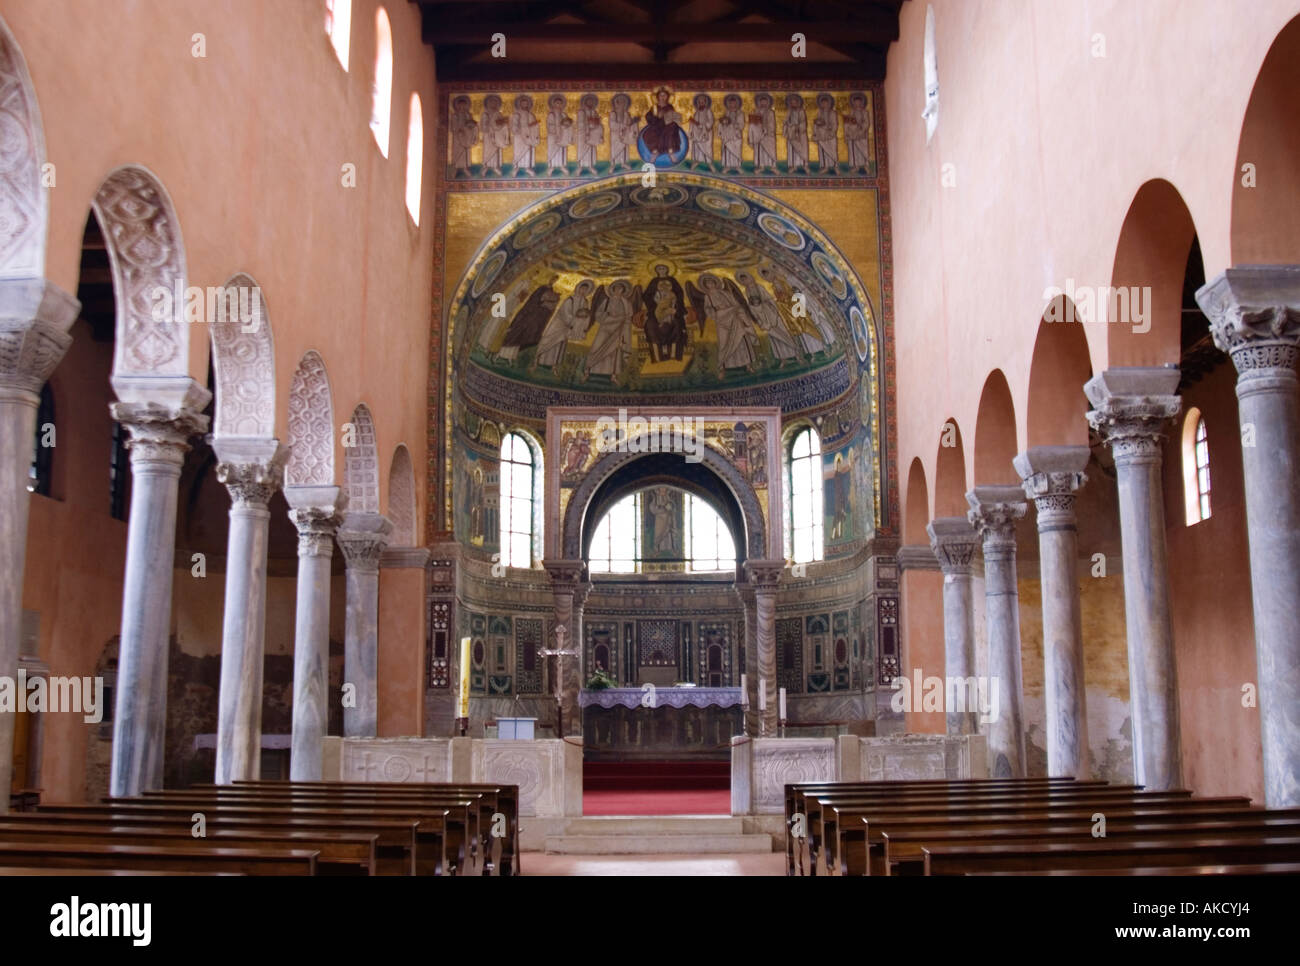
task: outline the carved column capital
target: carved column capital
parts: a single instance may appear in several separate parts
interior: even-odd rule
[[[1261,265],[1230,268],[1196,292],[1196,301],[1210,321],[1210,329],[1215,345],[1230,356],[1243,383],[1258,379],[1277,381],[1293,389],[1297,378],[1295,370],[1300,344],[1300,265]]]
[[[30,394],[33,406],[43,386],[71,344],[72,337],[68,330],[79,315],[80,303],[73,297],[42,278],[0,279],[0,392],[7,390]]]
[[[353,513],[349,512],[344,515],[342,524],[335,537],[343,553],[348,568],[361,573],[378,573],[380,560],[391,535],[393,523],[381,514],[368,512]]]
[[[1014,552],[1016,547],[1016,523],[1026,515],[1027,508],[1022,487],[1011,486],[979,486],[967,493],[967,500],[971,507],[967,519],[981,539],[984,557],[996,552]]]
[[[965,517],[947,517],[933,519],[927,526],[933,552],[945,576],[970,575],[973,558],[980,542],[974,528]]]
[[[282,484],[285,464],[290,450],[274,439],[231,439],[218,437],[212,442],[219,461],[216,470],[218,480],[228,487],[235,508],[265,510],[272,496]]]
[[[1015,456],[1013,465],[1022,478],[1024,495],[1035,503],[1039,532],[1065,528],[1075,529],[1077,522],[1075,511],[1076,491],[1086,483],[1088,478],[1084,472],[1090,458],[1088,446],[1044,446],[1033,448]]]
[[[128,429],[130,436],[126,443],[133,464],[154,463],[174,465],[179,472],[192,437],[203,434],[208,428],[209,418],[196,409],[149,402],[115,402],[110,405],[111,416]]]
[[[1178,368],[1125,367],[1108,370],[1090,380],[1083,389],[1094,408],[1086,414],[1090,424],[1111,448],[1117,464],[1157,462],[1161,459],[1162,441],[1167,424],[1181,411],[1181,398],[1174,393],[1181,377]]]
[[[289,516],[299,534],[298,553],[300,557],[313,556],[331,557],[333,552],[333,539],[343,520],[342,506],[334,505],[325,506],[301,506],[290,509]],[[342,503],[346,505],[346,499],[344,495]]]
[[[748,582],[752,587],[755,593],[770,593],[775,591],[778,585],[786,562],[782,560],[745,560],[744,569]]]
[[[589,586],[585,579],[586,564],[581,560],[560,558],[543,560],[543,565],[551,581],[553,592],[572,595],[576,598],[580,594],[585,595],[585,586]]]

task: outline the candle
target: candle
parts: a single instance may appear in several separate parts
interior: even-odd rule
[[[460,658],[460,668],[458,718],[469,718],[470,675],[471,655],[471,637],[465,637],[461,639]]]
[[[766,711],[766,686],[765,679],[760,676],[759,681],[758,695],[759,705],[759,711],[762,712]]]
[[[779,689],[779,718],[782,722],[786,720],[786,689],[783,687]]]
[[[747,707],[748,705],[747,674],[743,673],[740,676],[740,688],[742,692],[741,699],[741,705]]]

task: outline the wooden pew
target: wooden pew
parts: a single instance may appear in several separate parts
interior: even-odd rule
[[[1008,870],[1039,871],[1053,870],[1121,870],[1134,867],[1202,866],[1216,864],[1258,864],[1300,862],[1300,832],[1265,831],[1246,835],[1235,836],[1218,833],[1202,836],[1137,836],[1122,843],[1105,840],[1075,843],[1054,841],[1001,844],[928,846],[924,848],[924,875],[959,875]]]
[[[470,857],[468,852],[477,834],[483,808],[477,797],[468,793],[452,793],[434,792],[418,797],[393,798],[378,794],[300,794],[288,791],[274,792],[251,787],[213,786],[209,788],[150,791],[130,799],[115,799],[114,802],[164,802],[200,808],[204,806],[245,806],[275,808],[284,810],[317,809],[354,812],[361,815],[394,814],[394,810],[416,815],[425,810],[445,810],[444,832],[447,842],[448,874],[466,874]]]
[[[271,792],[248,787],[220,786],[199,791],[171,790],[148,792],[135,799],[113,799],[115,804],[127,802],[162,802],[187,806],[197,811],[213,808],[253,807],[305,813],[312,810],[331,810],[342,814],[406,816],[424,819],[431,828],[437,825],[446,838],[446,854],[451,861],[443,871],[447,874],[466,875],[472,844],[478,835],[483,809],[477,797],[466,793],[430,793],[418,798],[396,799],[379,795],[362,795],[298,794],[291,792]],[[421,874],[440,874],[427,867],[420,870]]]
[[[204,871],[218,872],[225,871],[257,875],[315,875],[318,851],[310,849],[294,849],[275,846],[252,848],[211,847],[202,845],[170,846],[100,843],[89,844],[0,841],[0,866],[69,870],[83,868],[146,870],[169,872]]]
[[[208,830],[227,828],[239,831],[280,830],[367,832],[377,835],[377,866],[380,874],[413,875],[432,866],[439,875],[446,866],[446,839],[441,824],[426,818],[397,815],[368,815],[319,809],[291,811],[253,807],[226,807],[202,809]],[[195,807],[177,803],[143,803],[112,799],[106,805],[43,805],[34,815],[42,820],[141,825],[175,824],[188,830],[191,826]]]
[[[977,809],[960,812],[907,808],[895,812],[875,811],[868,816],[854,815],[851,808],[846,808],[839,832],[840,875],[886,874],[884,835],[890,833],[895,843],[931,832],[962,829],[974,836],[990,830],[1030,829],[1053,823],[1077,828],[1086,826],[1091,834],[1095,807],[1054,806],[1049,810],[1000,810],[992,812]],[[1144,822],[1246,820],[1263,813],[1262,809],[1252,807],[1248,798],[1181,799],[1170,801],[1154,801],[1144,794],[1130,803],[1106,806],[1107,828],[1112,822],[1128,826]]]
[[[856,795],[866,798],[890,797],[903,794],[932,795],[952,795],[987,794],[999,791],[1019,792],[1039,789],[1046,790],[1108,787],[1104,781],[1079,782],[1073,779],[1036,779],[978,779],[946,781],[927,780],[912,782],[861,782],[807,783],[786,785],[786,816],[787,830],[793,825],[795,814],[802,814],[808,824],[810,810],[816,812],[816,800],[820,797],[835,795]]]
[[[1173,815],[1207,815],[1247,812],[1251,801],[1245,798],[1194,799],[1181,794],[1141,792],[1126,800],[1059,802],[1045,806],[1040,803],[1000,804],[994,811],[978,805],[948,808],[913,804],[865,808],[856,805],[830,806],[836,814],[836,836],[825,846],[830,857],[832,874],[849,875],[883,874],[883,831],[909,821],[954,823],[1031,821],[1088,822],[1090,828],[1093,815],[1099,810],[1109,818],[1161,818]]]
[[[1090,822],[1061,823],[1057,822],[1025,823],[1017,827],[988,828],[976,830],[959,823],[947,829],[918,832],[883,831],[885,875],[920,875],[924,872],[923,849],[927,846],[1036,843],[1041,842],[1083,842],[1106,841],[1120,843],[1149,837],[1168,838],[1192,837],[1235,838],[1257,837],[1261,832],[1300,833],[1300,810],[1289,810],[1291,814],[1284,815],[1263,811],[1216,819],[1193,819],[1175,814],[1163,819],[1128,821],[1121,817],[1108,820],[1105,838],[1093,837]]]
[[[824,856],[828,873],[834,869],[840,823],[835,806],[845,807],[856,825],[856,814],[868,815],[873,808],[903,805],[954,808],[962,806],[985,808],[999,804],[1022,803],[1048,804],[1077,802],[1104,805],[1108,802],[1120,802],[1141,794],[1158,795],[1165,799],[1186,799],[1192,797],[1189,790],[1174,790],[1157,793],[1143,793],[1139,786],[1081,786],[1075,787],[978,790],[966,789],[892,793],[886,791],[850,792],[809,795],[805,800],[808,818],[808,835],[806,845],[808,850],[809,874],[816,875],[822,856],[818,853],[829,845],[830,853]]]
[[[517,785],[503,785],[488,783],[411,783],[257,780],[239,780],[233,783],[234,787],[253,785],[272,788],[288,788],[309,790],[322,788],[370,791],[377,789],[396,793],[411,792],[430,787],[451,791],[478,792],[494,803],[493,811],[501,813],[505,819],[505,833],[496,844],[503,859],[494,864],[500,875],[520,874],[519,821],[519,791]],[[489,838],[495,822],[488,825]]]
[[[0,817],[0,842],[42,842],[54,844],[86,844],[103,843],[168,846],[183,845],[210,845],[228,848],[261,848],[271,844],[318,851],[317,874],[376,875],[376,849],[377,835],[337,831],[308,831],[287,829],[244,831],[222,828],[209,829],[204,838],[194,838],[189,826],[171,825],[137,826],[95,822],[70,823],[44,820],[41,816],[29,814],[22,818]]]
[[[227,795],[233,790],[246,792],[252,790],[275,797],[292,796],[295,800],[312,796],[345,799],[379,796],[403,801],[428,799],[430,795],[452,795],[476,799],[479,803],[477,834],[471,842],[469,860],[484,874],[518,874],[518,787],[509,785],[452,783],[371,783],[240,781],[228,786],[203,785],[193,787],[190,791],[223,789]],[[493,834],[498,814],[502,820],[504,834],[499,837]]]
[[[944,789],[978,789],[1101,786],[1106,785],[1104,781],[1077,782],[1073,777],[1043,777],[1024,779],[933,779],[898,781],[788,783],[784,786],[787,865],[787,875],[803,874],[802,861],[806,858],[794,839],[807,837],[807,812],[806,797],[810,795],[846,792],[872,792],[889,789],[896,792]],[[805,835],[795,837],[793,830],[796,814],[804,817]]]

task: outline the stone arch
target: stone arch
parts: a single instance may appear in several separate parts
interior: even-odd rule
[[[388,483],[388,516],[393,524],[391,545],[397,547],[407,547],[416,545],[416,505],[414,472],[409,452],[405,444],[399,444],[393,453]]]
[[[579,559],[584,551],[586,531],[597,522],[593,512],[609,502],[598,498],[604,486],[622,471],[626,474],[633,464],[656,466],[655,457],[669,456],[675,463],[685,466],[685,458],[677,454],[649,454],[616,452],[607,453],[596,463],[574,491],[566,507],[560,532],[562,556],[567,559]],[[698,468],[707,471],[720,483],[738,509],[745,539],[736,541],[738,564],[746,557],[757,560],[766,559],[767,531],[757,494],[751,485],[728,460],[709,446],[701,446]]]
[[[905,545],[924,544],[928,542],[926,527],[930,519],[929,498],[925,470],[920,457],[915,457],[910,464],[906,488],[902,540]]]
[[[1141,186],[1130,205],[1121,228],[1106,305],[1107,363],[1108,367],[1177,364],[1181,354],[1181,328],[1184,280],[1191,248],[1196,232],[1191,214],[1180,193],[1169,181],[1154,178]],[[1094,316],[1101,318],[1102,305],[1096,305]]]
[[[963,440],[959,424],[954,417],[946,419],[941,430],[936,461],[934,493],[934,517],[965,517],[969,507],[965,495],[968,490]]]
[[[289,396],[288,437],[290,451],[285,470],[285,485],[320,486],[333,485],[335,480],[332,398],[326,369],[321,356],[316,350],[308,350],[302,357],[292,377]]]
[[[46,233],[48,221],[48,198],[41,181],[45,150],[39,107],[22,52],[4,21],[0,18],[0,144],[4,145],[0,153],[0,277],[40,277],[44,275]]]
[[[1092,374],[1087,338],[1081,321],[1057,321],[1074,317],[1074,306],[1068,297],[1061,296],[1062,304],[1049,306],[1040,322],[1031,359],[1027,407],[1027,446],[1054,445],[1087,445],[1089,432],[1085,414],[1090,407],[1082,389]]]
[[[1001,369],[994,369],[986,379],[981,395],[977,416],[973,457],[974,481],[976,485],[983,485],[1003,483],[1012,478],[1015,472],[1012,462],[1017,453],[1017,441],[1014,405],[1007,380]]]
[[[111,172],[100,186],[91,205],[103,231],[112,271],[117,329],[113,370],[113,377],[139,375],[188,376],[189,327],[184,318],[186,278],[186,265],[178,220],[168,194],[156,176],[140,165],[126,165]]]
[[[210,320],[216,387],[216,404],[213,436],[240,436],[273,437],[275,429],[275,375],[273,339],[261,289],[249,275],[238,272],[223,287],[216,306],[216,316]]]
[[[1232,265],[1300,263],[1300,180],[1292,176],[1300,167],[1300,86],[1296,81],[1295,66],[1300,58],[1300,16],[1290,20],[1274,39],[1255,80],[1242,123],[1233,181],[1230,239]],[[1252,164],[1250,180],[1242,167]]]
[[[369,408],[365,403],[361,403],[354,409],[350,422],[353,436],[352,445],[345,448],[344,467],[344,488],[348,497],[348,509],[350,513],[379,513],[379,471],[375,428]]]

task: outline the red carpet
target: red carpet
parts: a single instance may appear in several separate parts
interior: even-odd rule
[[[584,785],[583,812],[587,815],[730,815],[730,762],[717,762],[588,762],[584,764]]]

